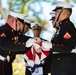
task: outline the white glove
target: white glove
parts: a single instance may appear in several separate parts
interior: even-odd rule
[[[38,44],[34,43],[33,45],[35,49],[36,52],[40,53],[41,51],[40,46]]]
[[[25,47],[31,47],[33,44],[34,43],[37,41],[33,38],[29,38],[31,39],[27,40]]]
[[[47,41],[43,41],[42,44],[42,49],[46,50],[50,50],[52,47],[52,43],[51,43]]]
[[[39,43],[41,42],[41,39],[38,37],[36,38],[35,38],[38,44]]]
[[[34,66],[34,62],[32,60],[28,60],[27,63],[29,66],[33,67]]]

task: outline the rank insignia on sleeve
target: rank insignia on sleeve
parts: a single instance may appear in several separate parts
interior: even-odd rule
[[[64,36],[64,39],[70,39],[71,37],[71,36],[67,31]]]
[[[1,37],[6,37],[5,33],[2,33],[0,36]]]

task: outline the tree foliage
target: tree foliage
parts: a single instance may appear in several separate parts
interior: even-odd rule
[[[41,14],[43,9],[41,3],[41,2],[45,1],[46,2],[50,2],[50,0],[12,0],[12,3],[9,2],[11,1],[8,1],[8,5],[10,3],[10,10],[19,12],[23,13],[27,15],[29,15],[30,12],[32,12],[32,16],[35,16],[37,20],[35,20],[40,22],[41,21],[41,17],[40,19],[39,14]],[[36,6],[37,5],[38,5],[40,9],[41,10],[37,11]]]
[[[53,1],[57,1],[55,0],[7,0],[8,5],[9,7],[7,11],[5,7],[5,10],[2,6],[1,0],[0,1],[0,13],[1,13],[0,17],[2,20],[2,17],[5,21],[7,19],[7,15],[5,14],[7,14],[9,10],[23,13],[27,15],[30,15],[31,12],[31,16],[35,16],[36,20],[36,21],[41,22],[43,21],[44,23],[46,21],[45,17],[43,20],[40,16],[41,13],[42,15],[43,8],[41,4],[41,2],[47,2],[51,4],[53,4]],[[70,0],[66,0],[64,1],[70,2]],[[76,3],[76,0],[72,0],[72,1]],[[37,10],[36,6],[37,7],[38,5],[39,9]]]
[[[76,3],[76,0],[73,0],[74,3]]]
[[[4,13],[2,14],[2,11],[1,11],[1,14],[2,14],[4,20],[5,19],[6,20],[7,15],[4,14],[8,13],[9,10],[23,13],[24,14],[29,15],[30,11],[32,13],[31,16],[35,16],[35,21],[42,23],[42,24],[46,24],[44,22],[47,21],[45,19],[43,20],[43,19],[41,19],[41,17],[39,15],[42,14],[42,11],[43,11],[43,7],[42,7],[41,2],[51,2],[52,3],[50,0],[9,0],[7,2],[9,7],[8,10],[6,10],[6,11],[4,10]],[[40,8],[37,10],[36,6],[38,6]],[[2,7],[1,8],[3,9]],[[4,16],[6,16],[4,17]],[[1,0],[0,0],[1,1]],[[2,6],[2,5],[1,5]],[[42,22],[43,22],[43,23]]]

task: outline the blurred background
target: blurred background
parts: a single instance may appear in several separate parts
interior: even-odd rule
[[[20,12],[26,15],[27,15],[36,22],[38,22],[42,24],[43,28],[43,29],[40,36],[45,39],[49,41],[50,41],[55,31],[55,30],[52,26],[52,25],[51,21],[49,21],[51,17],[50,12],[52,12],[52,11],[55,7],[54,2],[56,1],[60,1],[60,0],[0,0],[0,26],[4,24],[5,24],[5,23],[7,19],[8,13],[9,11],[13,11]],[[25,75],[24,71],[25,73],[25,67],[26,69],[25,65],[26,65],[23,59],[22,60],[22,55],[19,55],[19,53],[16,57],[16,58],[13,63],[12,66],[13,64],[13,75]],[[62,0],[61,1],[65,1],[70,3],[74,5],[73,10],[73,12],[70,19],[71,19],[71,20],[74,24],[76,28],[76,0]],[[32,32],[30,29],[29,32],[28,32],[24,35],[33,36]]]

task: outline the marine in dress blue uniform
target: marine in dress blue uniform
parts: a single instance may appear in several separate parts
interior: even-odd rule
[[[51,73],[51,59],[52,55],[50,54],[46,59],[43,67],[44,67],[44,74],[47,75]],[[50,21],[52,21],[52,25],[55,19],[55,13],[53,12],[49,13],[53,16],[51,17]],[[51,53],[51,49],[50,52]]]
[[[28,32],[30,28],[31,30],[31,23],[33,23],[33,19],[32,21],[29,17],[25,17],[24,20],[24,25],[25,23],[23,30],[20,30],[21,34],[19,37],[19,40],[18,40],[20,43],[24,43],[25,42],[30,38],[32,37],[28,36],[25,35],[27,31]]]
[[[76,70],[75,72],[76,68],[76,63],[75,65],[76,61],[75,58],[76,60],[76,54],[75,53],[71,53],[71,51],[75,48],[76,42],[75,43],[76,39],[76,31],[74,25],[70,20],[70,18],[69,18],[72,12],[72,9],[73,5],[66,2],[58,1],[56,2],[57,6],[53,11],[57,12],[56,13],[55,17],[59,17],[57,21],[59,22],[59,25],[56,26],[55,24],[55,28],[57,28],[57,30],[55,34],[52,39],[52,41],[51,41],[53,45],[52,52],[51,68],[51,75],[76,75]],[[63,18],[67,13],[68,17],[67,15],[65,18]],[[64,16],[61,15],[64,14]]]
[[[20,35],[22,34],[18,31],[14,30],[13,26],[12,28],[6,21],[6,24],[0,27],[0,51],[1,49],[0,56],[0,75],[12,75],[12,63],[15,58],[16,51],[18,51],[21,52],[19,51],[26,52],[25,43],[21,43],[15,40],[15,37]],[[14,14],[16,14],[15,17],[17,16],[17,18],[16,19],[22,23],[23,23],[23,19],[19,17],[19,13],[18,15],[18,17],[16,13],[12,12],[12,16],[10,13],[9,16],[12,17],[13,17]]]
[[[40,37],[40,34],[42,29],[42,25],[40,23],[37,23],[37,22],[36,23],[31,23],[31,28],[32,28],[33,34],[35,36],[33,38],[36,39],[36,40],[40,38],[41,40],[45,40],[46,41],[46,40]],[[43,64],[39,65],[40,67],[39,68],[41,68],[43,70],[41,71],[42,75],[46,75],[44,71],[45,71],[45,62]],[[26,72],[25,75],[32,75],[31,71],[28,68],[26,64]],[[35,72],[33,73],[34,75],[38,74],[38,75],[41,75],[39,71],[39,69],[37,73],[35,73]],[[38,72],[39,72],[39,73]]]

